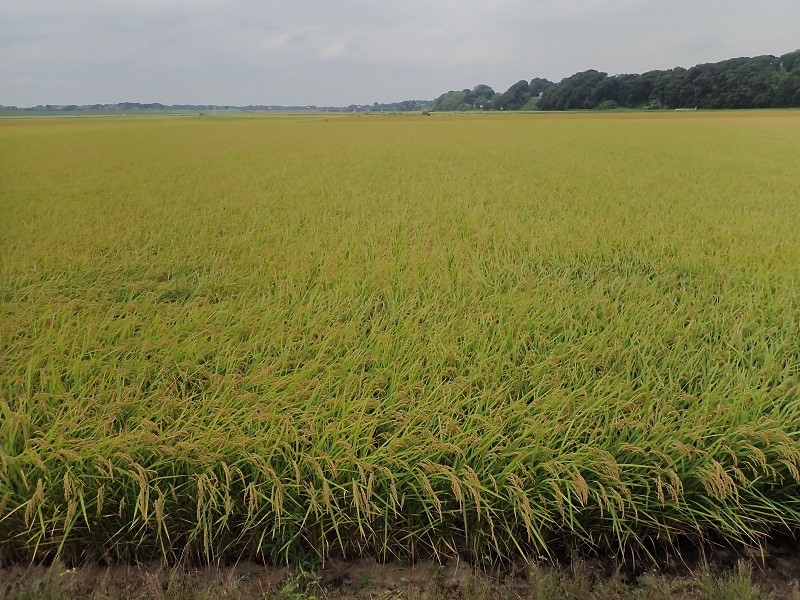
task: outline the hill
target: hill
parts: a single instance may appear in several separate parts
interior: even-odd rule
[[[640,74],[611,75],[592,69],[577,73],[556,84],[540,78],[515,83],[505,93],[499,94],[486,85],[476,86],[473,90],[449,91],[434,101],[434,110],[559,110],[628,108],[653,109],[703,108],[712,109],[761,108],[781,108],[800,107],[800,49],[781,56],[764,56],[735,58],[715,63],[700,64],[690,68],[677,67],[669,70],[655,70]]]

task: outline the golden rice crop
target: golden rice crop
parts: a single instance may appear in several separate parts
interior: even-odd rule
[[[795,532],[800,524],[800,139],[800,112],[741,113],[346,117],[56,119],[0,120],[0,559],[16,560],[54,556],[113,560],[258,557],[270,561],[363,554],[410,557],[433,553],[502,557],[548,553],[565,546],[640,552],[685,536],[757,543],[776,532]]]

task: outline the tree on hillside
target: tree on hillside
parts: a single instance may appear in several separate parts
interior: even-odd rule
[[[442,95],[434,101],[434,110],[441,111],[472,110],[478,109],[491,110],[518,110],[524,107],[531,108],[537,102],[530,102],[533,98],[537,99],[542,92],[555,84],[547,79],[535,78],[530,82],[522,80],[514,84],[504,94],[497,93],[490,85],[480,84],[471,89],[466,89],[459,91],[450,91]]]
[[[557,84],[546,79],[542,78],[533,78],[530,82],[529,86],[529,90],[531,97],[536,97],[541,96],[544,91],[549,88]]]
[[[472,110],[480,108],[492,108],[492,100],[496,95],[494,90],[489,86],[484,84],[480,84],[471,89],[465,89],[461,91],[451,91],[444,94],[434,101],[434,110],[441,111]]]
[[[607,79],[608,74],[594,70],[589,70],[574,75],[563,80],[558,84],[545,90],[539,103],[539,109],[548,110],[593,109],[605,99],[601,94],[596,93],[596,89]]]
[[[453,111],[458,110],[460,106],[464,103],[466,97],[467,91],[450,91],[442,95],[435,100],[433,108],[437,111]]]
[[[630,75],[629,74],[617,76],[618,83],[617,96],[615,99],[619,105],[629,107],[644,106],[648,101],[652,93],[653,85],[653,81],[645,76],[634,74]]]
[[[622,106],[633,108],[756,108],[800,106],[800,50],[779,57],[769,56],[730,59],[716,63],[700,64],[688,69],[678,68],[662,71],[653,71],[639,75],[619,75],[609,77],[595,71],[587,71],[568,77],[552,88],[545,91],[538,107],[545,110],[581,109],[594,108],[604,103],[615,102]]]
[[[505,110],[516,110],[522,107],[530,99],[531,95],[529,82],[525,80],[522,80],[512,85],[506,92],[502,94],[498,102],[498,108]]]
[[[641,74],[625,74],[612,76],[596,70],[583,71],[566,78],[557,84],[541,78],[535,78],[530,81],[520,80],[502,94],[496,93],[489,85],[481,84],[470,90],[452,91],[439,97],[433,107],[437,110],[473,110],[477,108],[512,110],[563,110],[618,106],[630,108],[660,109],[675,108],[741,108],[800,107],[800,49],[777,57],[768,55],[750,58],[734,58],[716,63],[700,64],[688,69],[680,67],[668,70],[651,71]]]
[[[484,84],[479,84],[467,93],[465,100],[466,103],[477,109],[488,109],[493,108],[492,99],[495,95],[495,92],[493,88]]]
[[[491,86],[484,84],[480,84],[471,89],[471,94],[474,98],[483,97],[490,99],[495,95],[495,90]]]

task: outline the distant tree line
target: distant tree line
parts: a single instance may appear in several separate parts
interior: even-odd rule
[[[434,110],[558,110],[632,108],[655,109],[702,108],[773,108],[800,107],[800,50],[777,57],[768,55],[751,58],[738,58],[686,68],[652,71],[642,74],[627,74],[610,76],[606,73],[592,70],[577,73],[556,84],[543,79],[535,79],[530,82],[521,81],[511,86],[505,93],[497,94],[489,86],[481,85],[469,90],[447,92],[434,101]]]
[[[196,104],[177,104],[167,105],[160,103],[123,102],[107,104],[68,105],[38,105],[24,108],[0,105],[0,111],[7,113],[74,112],[84,112],[99,111],[106,113],[151,111],[164,112],[195,112],[199,111],[208,112],[214,111],[237,112],[376,112],[414,112],[432,110],[433,100],[405,100],[399,102],[341,106],[291,105],[248,105],[244,106]]]

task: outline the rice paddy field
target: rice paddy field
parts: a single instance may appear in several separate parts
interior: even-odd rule
[[[571,548],[637,557],[689,539],[757,545],[799,531],[800,507],[800,111],[738,112],[492,115],[95,118],[0,120],[0,561],[188,559],[207,563],[245,558],[273,563],[365,556],[387,559],[461,555],[477,562],[553,555]]]

